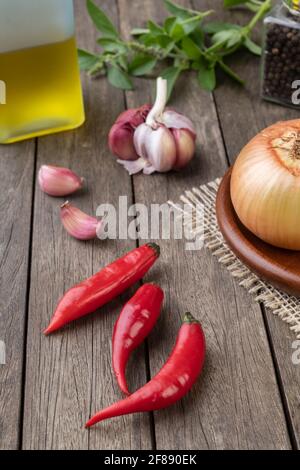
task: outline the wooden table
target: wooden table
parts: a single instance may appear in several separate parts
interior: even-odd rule
[[[164,411],[123,417],[106,422],[87,432],[82,427],[89,415],[121,397],[111,370],[111,332],[122,303],[129,297],[129,293],[92,315],[47,339],[41,333],[48,323],[58,300],[65,290],[136,245],[134,241],[117,241],[81,243],[69,237],[62,228],[59,217],[59,201],[45,196],[36,185],[36,172],[42,164],[58,164],[72,168],[87,179],[89,189],[71,199],[83,209],[93,214],[98,205],[105,202],[117,205],[119,195],[127,195],[129,202],[162,203],[170,199],[177,201],[184,190],[221,176],[247,141],[260,130],[273,122],[298,116],[296,112],[259,100],[258,60],[243,52],[235,62],[236,69],[248,80],[245,90],[222,76],[220,85],[213,95],[201,90],[194,76],[182,77],[174,92],[172,104],[195,121],[198,133],[197,157],[187,170],[177,174],[129,177],[109,153],[106,142],[108,132],[117,115],[126,107],[134,107],[151,100],[154,83],[137,79],[135,92],[124,93],[111,87],[105,79],[95,80],[83,78],[87,118],[86,124],[76,131],[0,147],[1,192],[0,197],[0,339],[6,342],[7,364],[0,367],[0,448],[9,449],[277,449],[297,448],[300,443],[300,365],[293,365],[291,358],[294,336],[283,322],[254,302],[206,250],[186,252],[182,241],[160,241],[162,258],[146,279],[159,281],[166,293],[165,307],[157,326],[147,342],[134,357],[129,370],[131,387],[136,388],[157,372],[170,352],[180,324],[180,315],[188,309],[202,322],[207,338],[208,355],[204,373],[190,394],[178,404]],[[128,37],[131,28],[143,24],[149,17],[161,21],[165,13],[160,0],[97,0]],[[85,2],[77,0],[78,42],[82,48],[94,48],[97,34],[86,14]],[[246,12],[224,13],[219,1],[192,0],[193,8],[215,7],[219,17],[245,21]],[[190,6],[189,0],[180,2]]]

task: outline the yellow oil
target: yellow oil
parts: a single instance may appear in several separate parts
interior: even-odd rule
[[[0,79],[6,84],[6,104],[0,104],[0,143],[10,143],[37,136],[75,128],[81,125],[84,121],[84,112],[75,38],[73,37],[63,42],[17,51],[0,54]]]

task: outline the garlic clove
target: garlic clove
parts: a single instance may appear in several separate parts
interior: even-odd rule
[[[136,130],[134,134],[134,145],[138,155],[142,158],[146,160],[148,160],[148,151],[146,147],[147,143],[151,137],[153,130],[151,127],[145,124],[141,124]]]
[[[178,129],[186,129],[190,131],[193,136],[194,134],[195,140],[196,138],[196,131],[193,123],[189,118],[182,114],[170,109],[166,109],[163,114],[161,119],[164,125],[169,128]]]
[[[121,159],[126,160],[134,160],[138,158],[138,156],[133,143],[133,135],[134,131],[129,125],[125,124],[120,125],[116,123],[112,128],[109,135],[109,147],[112,153]]]
[[[153,130],[151,134],[150,138],[146,143],[146,147],[148,155],[148,159],[157,172],[168,172],[173,168],[176,161],[176,144],[171,131],[164,126],[160,126],[157,130]]]
[[[153,129],[146,124],[143,124],[137,128],[134,137],[134,143],[138,154],[143,158],[149,162],[149,166],[154,168],[157,172],[167,172],[172,169],[176,161],[176,144],[171,131],[161,124],[157,129]],[[150,174],[148,171],[146,174]]]
[[[175,140],[176,146],[176,160],[175,165],[172,167],[177,170],[183,168],[193,159],[195,152],[195,135],[188,130],[184,129],[172,129],[172,133]]]
[[[135,160],[139,158],[134,146],[133,138],[135,129],[144,122],[151,108],[150,104],[142,106],[142,107],[125,111],[119,116],[110,131],[108,140],[110,151],[123,160]]]
[[[95,239],[101,232],[103,222],[98,220],[97,219],[86,214],[79,209],[72,205],[68,201],[61,206],[61,220],[64,227],[70,235],[77,239],[82,240],[88,240]]]
[[[72,171],[69,169],[61,167],[47,165],[43,165],[40,169],[38,175],[38,180],[41,190],[47,194],[51,196],[57,197],[61,197],[69,195],[82,188],[84,180],[78,176]]]

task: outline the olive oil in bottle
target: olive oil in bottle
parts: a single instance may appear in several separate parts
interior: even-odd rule
[[[74,128],[82,124],[84,120],[83,100],[78,66],[76,44],[74,34],[73,0],[14,0],[1,0],[0,5],[0,82],[5,89],[5,103],[0,104],[0,143],[9,143],[33,137]]]

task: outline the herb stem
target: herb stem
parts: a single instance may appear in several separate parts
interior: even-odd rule
[[[218,63],[225,73],[226,73],[232,78],[239,83],[239,84],[244,85],[244,81],[229,67],[221,60],[218,60]]]
[[[258,0],[250,0],[250,4],[251,3],[257,6],[261,6],[262,4],[262,2]]]
[[[271,7],[271,0],[265,0],[261,5],[259,9],[247,26],[245,27],[245,31],[249,34],[255,26],[257,23],[265,14]]]
[[[130,41],[126,43],[126,44],[129,49],[146,54],[147,54],[158,59],[163,60],[166,58],[166,54],[160,49],[154,47],[146,46],[136,41]],[[167,56],[168,58],[179,59],[186,59],[186,56],[182,53],[180,49],[178,47],[178,53],[168,52]]]
[[[186,25],[193,22],[198,20],[200,21],[207,16],[211,15],[214,11],[215,10],[209,10],[205,12],[197,14],[197,15],[187,19],[181,22],[181,25]]]

